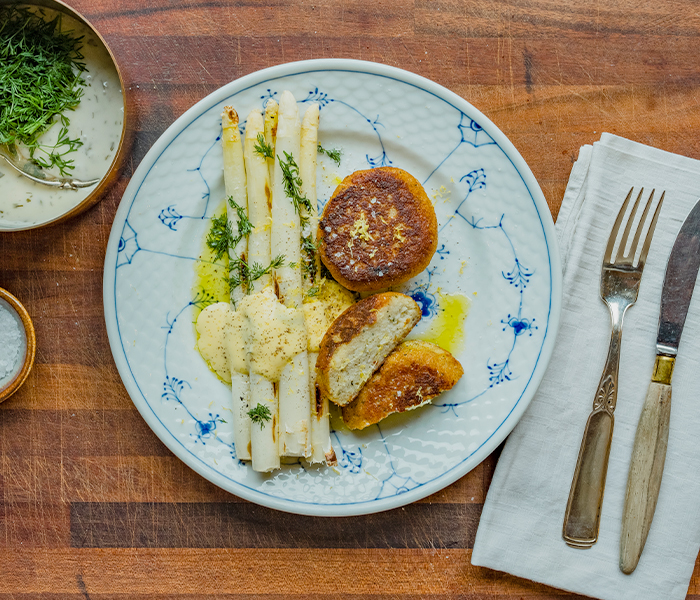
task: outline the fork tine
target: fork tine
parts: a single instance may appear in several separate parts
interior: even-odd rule
[[[641,199],[645,188],[641,188],[630,214],[627,220],[626,225],[618,250],[615,262],[617,262],[625,260],[625,250],[633,222]],[[633,258],[633,251],[629,253]]]
[[[653,189],[645,205],[643,213],[640,219],[629,251],[628,258],[629,260],[633,261],[644,226],[655,194],[655,189]]]
[[[632,186],[618,214],[612,230],[610,234],[604,257],[604,263],[612,263],[612,253],[620,227],[634,188]]]
[[[639,260],[638,269],[643,269],[645,262],[651,243],[654,231],[665,195],[665,190],[661,196],[656,209],[645,240]]]

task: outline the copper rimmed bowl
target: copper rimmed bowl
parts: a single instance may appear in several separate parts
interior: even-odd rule
[[[114,56],[99,32],[80,14],[58,0],[31,0],[21,5],[49,20],[60,15],[60,32],[70,32],[74,37],[83,36],[81,53],[87,69],[82,75],[86,83],[80,103],[75,111],[67,111],[63,114],[70,119],[69,137],[81,139],[82,146],[65,157],[74,160],[75,169],[66,175],[54,169],[43,171],[29,161],[29,153],[20,146],[16,148],[20,154],[14,155],[11,148],[5,154],[15,156],[14,163],[21,166],[23,171],[43,177],[97,181],[91,185],[75,189],[62,189],[34,181],[19,172],[0,154],[0,232],[29,230],[62,222],[86,210],[98,202],[117,179],[128,144],[126,92],[122,76]],[[50,128],[41,138],[42,142],[50,145],[55,142],[61,128],[60,123]],[[0,0],[0,7],[14,4],[13,0]]]
[[[0,288],[0,326],[0,342],[3,352],[0,356],[0,402],[7,399],[22,386],[31,371],[34,361],[36,349],[36,341],[33,323],[27,311],[17,298],[5,289]]]

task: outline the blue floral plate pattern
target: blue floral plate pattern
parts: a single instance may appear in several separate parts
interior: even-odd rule
[[[105,259],[104,298],[106,324],[114,360],[131,399],[153,431],[185,463],[218,486],[261,505],[300,514],[349,516],[395,508],[434,493],[469,472],[503,441],[524,412],[542,378],[555,342],[561,302],[561,268],[551,215],[541,191],[529,168],[503,133],[470,104],[439,85],[408,72],[375,63],[345,60],[319,60],[286,64],[246,76],[219,89],[187,111],[156,142],[134,174],[116,214]],[[194,271],[211,218],[224,196],[220,140],[222,107],[232,104],[242,117],[287,89],[293,92],[301,107],[312,101],[321,105],[320,141],[325,147],[343,149],[341,166],[319,156],[318,193],[321,210],[340,179],[356,170],[386,165],[403,168],[419,179],[434,202],[439,224],[439,247],[427,271],[397,289],[411,295],[421,306],[424,315],[414,334],[425,334],[445,310],[446,299],[459,295],[468,299],[469,311],[449,327],[464,328],[464,341],[455,353],[466,373],[456,387],[424,408],[390,418],[361,432],[350,432],[334,417],[332,439],[338,459],[337,467],[318,467],[295,462],[270,475],[257,474],[237,458],[231,428],[230,388],[216,378],[197,353],[193,321],[197,310],[212,300],[194,286]]]

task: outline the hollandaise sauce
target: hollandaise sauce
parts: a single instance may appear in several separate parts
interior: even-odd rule
[[[253,372],[271,381],[278,381],[285,366],[293,357],[305,349],[306,341],[303,310],[286,307],[280,303],[270,287],[260,292],[244,297],[234,312],[228,302],[215,303],[202,310],[197,320],[198,348],[203,357],[222,379],[230,381],[230,369],[243,373]]]

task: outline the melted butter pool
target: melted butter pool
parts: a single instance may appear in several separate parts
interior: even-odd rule
[[[202,239],[199,260],[194,263],[195,276],[192,289],[192,297],[196,298],[204,296],[207,300],[206,304],[217,302],[230,302],[227,274],[226,256],[214,263],[214,253],[206,244],[206,233]],[[203,308],[202,303],[195,303],[194,308],[194,322]],[[224,200],[214,215],[219,216],[226,212],[226,204]]]
[[[445,294],[438,291],[438,304],[437,313],[429,322],[428,328],[420,333],[408,335],[409,339],[418,339],[433,343],[450,352],[454,355],[459,353],[464,349],[465,333],[465,323],[471,303],[467,297],[461,294]]]
[[[227,277],[227,266],[223,261],[227,259],[225,257],[214,263],[214,255],[212,250],[206,245],[206,233],[202,239],[199,260],[194,263],[195,276],[192,287],[193,309],[193,317],[192,324],[197,342],[199,341],[199,334],[196,329],[197,318],[206,305],[221,302],[229,303],[230,297]],[[209,362],[205,361],[212,372],[222,381],[230,385],[230,382],[220,376]],[[224,200],[216,213],[216,217],[226,211],[226,205]],[[199,302],[202,298],[206,302]],[[198,347],[194,347],[199,352]]]

